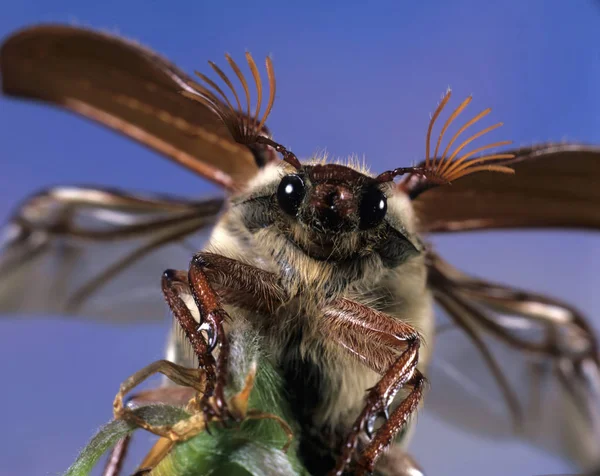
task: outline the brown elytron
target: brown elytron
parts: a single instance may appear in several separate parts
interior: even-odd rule
[[[359,473],[369,472],[417,407],[423,392],[427,346],[420,344],[433,330],[416,328],[427,312],[393,307],[402,302],[424,303],[430,292],[471,340],[497,381],[514,416],[523,414],[514,388],[483,338],[490,335],[519,350],[539,355],[552,363],[559,379],[586,416],[589,425],[578,429],[581,442],[600,441],[600,420],[596,419],[600,396],[593,390],[600,387],[598,344],[592,329],[574,308],[546,297],[470,278],[450,267],[419,239],[419,233],[514,227],[600,228],[599,209],[600,149],[571,143],[523,148],[513,152],[478,155],[509,142],[497,142],[465,151],[466,146],[500,125],[489,126],[463,140],[458,137],[490,112],[486,109],[464,124],[442,147],[446,132],[471,101],[468,97],[448,116],[432,148],[433,127],[451,97],[447,93],[434,113],[426,134],[425,161],[419,165],[391,170],[374,177],[355,167],[332,164],[302,163],[291,152],[271,139],[265,125],[275,97],[275,78],[270,60],[266,60],[269,94],[263,111],[263,87],[257,65],[249,54],[245,56],[256,90],[256,106],[251,108],[249,83],[230,56],[225,57],[243,89],[243,99],[225,73],[213,63],[211,67],[233,95],[232,101],[214,81],[199,73],[205,88],[153,52],[119,38],[82,29],[53,25],[30,28],[17,33],[4,42],[0,56],[3,90],[6,94],[49,101],[106,125],[150,147],[233,193],[227,213],[217,220],[222,201],[201,202],[165,197],[147,197],[111,190],[60,187],[32,197],[15,215],[0,257],[0,309],[12,311],[48,311],[101,313],[92,305],[100,301],[110,283],[135,275],[144,260],[180,243],[188,256],[199,251],[186,243],[207,225],[218,224],[207,249],[196,254],[188,272],[172,271],[163,274],[162,290],[206,377],[206,395],[199,403],[205,418],[226,420],[232,417],[222,393],[227,380],[228,342],[224,321],[238,319],[227,307],[232,303],[266,325],[265,340],[287,377],[295,371],[308,379],[315,372],[330,385],[315,380],[311,393],[330,399],[355,392],[354,413],[335,422],[333,435],[316,416],[322,402],[295,400],[306,429],[332,454],[321,459],[338,475],[346,468]],[[53,257],[68,271],[95,246],[111,247],[136,240],[132,250],[112,263],[97,262],[90,275],[76,279],[66,272],[57,274],[64,293],[43,293],[35,276],[44,258]],[[341,367],[364,377],[350,392],[336,391],[334,374],[312,354],[279,353],[283,345],[295,350],[326,345]],[[376,284],[389,268],[419,284],[408,291],[400,281],[385,289],[363,285],[366,280]],[[287,335],[277,327],[283,302],[294,310],[294,333]],[[524,338],[499,317],[500,312],[515,315],[521,326],[532,330],[535,339]],[[291,186],[288,213],[277,209],[277,183]],[[116,473],[128,442],[118,445],[105,474]],[[380,467],[409,459],[392,451]],[[218,244],[218,237],[244,250],[244,257]],[[23,283],[27,282],[28,300],[18,300]],[[119,319],[135,317],[134,311],[120,309]],[[368,305],[381,297],[383,310]],[[409,274],[410,263],[420,270],[419,276]],[[190,306],[198,310],[202,321],[197,323]],[[398,175],[406,176],[397,186],[390,183]],[[361,284],[347,294],[347,282]],[[332,239],[322,231],[334,229],[338,234]],[[281,153],[285,161],[275,162],[275,151]],[[247,188],[251,182],[257,187],[255,196]],[[147,315],[156,315],[157,306],[150,306]],[[379,218],[365,220],[366,211]],[[191,306],[182,295],[194,297]],[[66,246],[75,253],[60,253]],[[49,214],[57,208],[65,213]]]

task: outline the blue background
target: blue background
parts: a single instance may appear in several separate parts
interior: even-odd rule
[[[427,119],[447,86],[451,86],[457,99],[473,93],[472,113],[491,105],[494,119],[507,123],[493,140],[512,139],[518,146],[565,139],[600,144],[600,4],[589,1],[533,1],[371,2],[369,6],[354,2],[207,2],[107,1],[99,2],[23,0],[3,5],[0,21],[0,37],[35,22],[65,22],[120,33],[152,47],[189,72],[206,68],[206,59],[220,60],[225,51],[240,59],[247,48],[257,59],[272,53],[278,80],[278,97],[269,124],[277,140],[291,147],[301,158],[324,148],[333,156],[364,155],[375,171],[410,164],[423,156]],[[0,361],[1,389],[0,475],[56,474],[64,471],[94,431],[111,417],[111,402],[118,385],[126,376],[162,355],[168,323],[117,327],[81,321],[6,319],[0,321]],[[146,191],[167,192],[196,197],[215,192],[215,188],[129,140],[68,114],[39,105],[0,99],[0,218],[5,219],[23,196],[51,184],[93,183]],[[436,240],[446,256],[466,270],[570,300],[599,321],[598,267],[600,260],[597,236],[590,233],[547,232],[480,234],[446,237]],[[436,419],[425,410],[421,415],[412,450],[429,474],[522,475],[568,472],[569,464],[516,441],[493,441],[470,435]],[[149,438],[144,435],[137,440],[142,448]]]

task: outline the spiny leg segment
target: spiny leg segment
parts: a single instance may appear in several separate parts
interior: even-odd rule
[[[335,301],[325,312],[324,331],[373,370],[383,375],[380,381],[368,392],[364,408],[356,420],[347,438],[332,475],[341,476],[350,463],[357,446],[360,434],[364,431],[371,440],[361,452],[355,474],[360,475],[373,471],[378,458],[402,429],[421,401],[426,380],[416,366],[418,362],[420,342],[420,336],[413,327],[388,315],[351,300],[342,298]],[[405,387],[411,388],[409,393],[389,416],[388,410],[398,391]],[[373,433],[374,421],[380,416],[385,418],[385,423]]]

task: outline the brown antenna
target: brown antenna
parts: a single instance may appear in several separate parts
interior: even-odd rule
[[[445,122],[436,141],[433,157],[430,157],[431,135],[435,123],[451,97],[451,91],[447,90],[431,118],[426,135],[426,155],[424,164],[420,166],[400,168],[388,171],[381,174],[375,179],[380,182],[392,181],[396,176],[408,174],[417,177],[416,183],[410,176],[401,184],[402,188],[408,191],[413,198],[423,191],[434,186],[449,183],[461,177],[480,171],[491,171],[503,173],[514,173],[513,169],[505,165],[507,160],[513,159],[515,155],[508,153],[492,154],[481,156],[471,159],[477,153],[493,148],[510,144],[512,141],[502,141],[489,144],[459,156],[462,150],[474,140],[503,125],[501,122],[488,127],[474,134],[463,141],[448,155],[451,148],[461,134],[491,112],[490,108],[484,110],[463,125],[452,137],[438,160],[438,153],[445,134],[448,128],[469,104],[472,99],[471,95],[462,101]],[[492,163],[500,160],[505,162],[497,163]]]
[[[235,106],[221,88],[212,80],[200,72],[194,72],[208,87],[193,81],[188,81],[189,86],[196,92],[185,91],[181,92],[184,96],[204,104],[216,113],[226,126],[236,141],[243,144],[248,145],[256,142],[256,138],[261,135],[264,126],[274,104],[276,88],[275,76],[271,59],[267,57],[265,62],[269,86],[269,97],[264,114],[259,118],[263,97],[263,84],[256,64],[250,53],[246,52],[245,57],[252,74],[257,94],[257,101],[254,115],[251,111],[251,96],[248,82],[237,63],[226,53],[225,58],[241,84],[246,103],[244,108],[240,98],[232,82],[222,69],[210,60],[209,64],[213,70],[225,84],[234,98]]]

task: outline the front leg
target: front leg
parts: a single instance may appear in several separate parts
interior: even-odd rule
[[[224,391],[227,381],[227,366],[229,354],[229,344],[224,331],[223,324],[229,317],[221,305],[220,300],[210,283],[204,269],[206,265],[201,253],[194,257],[191,263],[188,274],[189,282],[193,297],[200,313],[200,322],[199,331],[205,331],[208,336],[208,352],[212,353],[214,349],[218,349],[215,368],[216,378],[213,385],[207,386],[202,402],[202,407],[207,416],[227,417],[231,417],[227,409]],[[207,404],[212,400],[212,405]]]
[[[199,252],[192,260],[188,274],[189,287],[200,314],[200,325],[196,331],[205,331],[209,337],[206,352],[212,355],[214,348],[218,349],[214,370],[214,379],[209,379],[202,402],[209,416],[230,417],[227,407],[224,392],[227,381],[227,369],[229,353],[229,346],[223,325],[230,318],[220,302],[222,298],[228,302],[237,304],[250,309],[272,309],[285,299],[285,293],[281,290],[276,275],[232,259],[211,253]],[[202,356],[198,356],[202,363]]]
[[[426,380],[417,368],[420,343],[420,336],[413,327],[388,315],[347,299],[339,299],[325,310],[325,319],[322,325],[324,334],[330,336],[360,359],[366,365],[378,372],[382,373],[382,361],[387,363],[382,379],[369,391],[364,408],[355,422],[342,449],[342,453],[332,474],[340,476],[351,460],[357,444],[360,433],[364,430],[370,438],[376,418],[382,416],[386,419],[385,423],[376,431],[369,444],[363,449],[358,462],[357,476],[374,470],[376,460],[391,443],[394,438],[403,427],[420,402]],[[411,388],[410,392],[388,417],[388,409],[398,391],[405,386]]]

